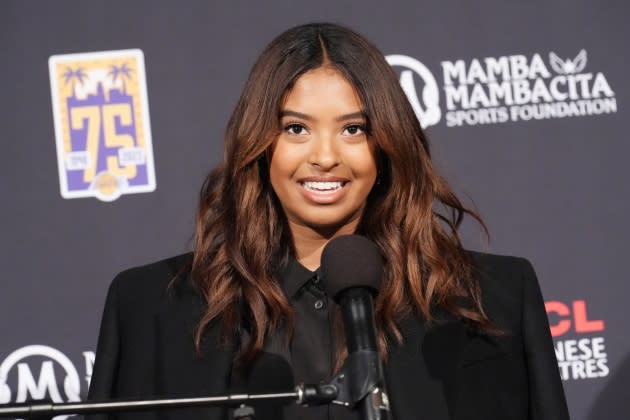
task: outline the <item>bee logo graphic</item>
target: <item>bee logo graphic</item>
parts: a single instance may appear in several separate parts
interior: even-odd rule
[[[123,194],[149,192],[155,190],[155,177],[143,54],[139,49],[50,56],[49,63],[61,195],[65,198],[95,197],[103,201],[113,201]]]
[[[582,49],[572,61],[570,58],[563,60],[557,55],[553,52],[550,52],[549,56],[550,62],[551,67],[559,74],[573,74],[580,73],[585,67],[587,63],[587,54],[586,50]]]

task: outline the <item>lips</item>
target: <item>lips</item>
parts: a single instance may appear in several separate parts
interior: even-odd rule
[[[343,198],[347,190],[346,185],[350,183],[347,179],[339,178],[307,178],[299,181],[300,189],[304,197],[309,201],[315,204],[333,204]]]
[[[312,191],[323,192],[332,192],[337,190],[343,187],[344,182],[340,181],[331,182],[329,181],[323,182],[308,181],[300,184],[305,188]]]

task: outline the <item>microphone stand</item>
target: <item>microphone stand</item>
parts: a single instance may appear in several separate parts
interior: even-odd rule
[[[58,403],[40,402],[32,404],[19,404],[0,406],[0,418],[23,418],[31,420],[50,420],[56,416],[66,414],[89,414],[128,411],[141,411],[155,409],[165,409],[199,407],[236,407],[234,419],[255,419],[254,410],[246,403],[269,401],[285,404],[293,402],[303,406],[322,405],[332,403],[350,407],[361,404],[362,417],[368,420],[388,418],[389,404],[382,380],[382,369],[378,351],[359,350],[350,354],[346,360],[342,369],[329,384],[311,385],[300,384],[292,391],[280,393],[245,394],[232,394],[215,396],[170,398],[127,399],[73,403]]]
[[[358,287],[348,289],[341,294],[341,313],[345,329],[348,352],[348,356],[341,371],[331,382],[339,390],[335,403],[342,403],[347,406],[358,406],[361,420],[387,420],[391,418],[391,411],[385,381],[384,372],[378,350],[374,317],[374,306],[371,294],[363,288]]]
[[[294,401],[301,405],[319,405],[329,403],[335,399],[338,391],[336,387],[329,384],[323,385],[297,385],[294,391],[281,393],[253,394],[233,394],[205,397],[161,398],[151,399],[128,399],[73,403],[62,403],[58,404],[50,403],[18,404],[0,407],[0,418],[25,418],[33,420],[47,420],[62,414],[85,414],[104,413],[124,411],[139,411],[155,409],[186,408],[203,406],[214,407],[218,406],[239,407],[242,414],[240,418],[254,418],[254,410],[243,405],[250,402],[273,401],[284,404]]]

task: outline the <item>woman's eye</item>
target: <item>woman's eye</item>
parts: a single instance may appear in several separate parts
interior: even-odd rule
[[[365,128],[363,125],[357,124],[352,124],[354,125],[347,126],[344,130],[344,134],[354,136],[359,135],[365,133]]]
[[[300,135],[307,134],[306,128],[302,125],[293,123],[294,124],[289,124],[285,126],[285,132],[292,135]]]

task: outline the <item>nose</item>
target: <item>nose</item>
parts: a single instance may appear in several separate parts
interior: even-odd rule
[[[339,164],[339,159],[338,152],[333,135],[322,135],[324,136],[319,136],[312,141],[312,146],[309,152],[309,158],[308,160],[309,164],[323,171],[327,171],[333,168]]]

